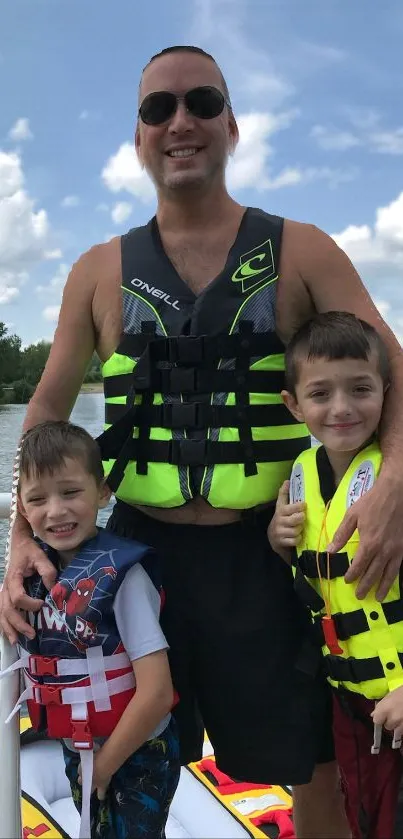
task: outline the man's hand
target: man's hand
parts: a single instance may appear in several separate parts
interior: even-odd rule
[[[403,556],[403,489],[400,482],[395,481],[389,472],[382,471],[372,489],[358,501],[347,511],[328,548],[329,553],[341,551],[356,529],[358,529],[360,544],[350,568],[344,577],[347,583],[360,579],[356,594],[359,599],[364,598],[375,584],[379,583],[376,593],[377,600],[382,601],[398,575]]]
[[[285,481],[279,491],[275,512],[268,529],[268,537],[273,550],[281,556],[286,562],[290,563],[290,548],[297,546],[300,543],[305,520],[305,514],[306,504],[303,502],[289,504],[289,493],[290,481]]]
[[[375,710],[371,714],[374,723],[384,726],[389,731],[394,731],[397,736],[403,737],[403,687],[399,687],[392,691],[376,704]]]
[[[24,578],[31,576],[36,572],[41,576],[46,587],[50,590],[56,579],[57,571],[45,554],[32,538],[28,537],[14,541],[9,568],[8,568],[0,595],[0,628],[12,644],[18,640],[18,633],[24,634],[28,639],[35,638],[35,631],[22,617],[20,610],[29,611],[39,611],[43,604],[42,600],[29,597],[24,588]]]

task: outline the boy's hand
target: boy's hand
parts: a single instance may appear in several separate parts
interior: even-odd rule
[[[290,481],[285,481],[279,491],[275,512],[268,529],[268,537],[273,550],[289,562],[289,550],[300,543],[305,520],[305,512],[306,506],[305,502],[289,504],[289,493]]]
[[[105,774],[102,770],[102,758],[101,754],[102,748],[94,754],[93,773],[91,792],[91,795],[96,789],[98,800],[104,800],[105,798],[107,789],[111,781],[111,777]],[[78,771],[78,783],[82,785],[82,775],[81,762]]]
[[[376,704],[375,708],[371,715],[374,723],[382,725],[389,731],[394,731],[399,736],[403,736],[403,686],[392,691]]]

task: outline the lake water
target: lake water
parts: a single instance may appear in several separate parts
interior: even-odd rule
[[[27,408],[27,405],[6,405],[0,407],[0,492],[11,492],[12,471],[16,447],[20,438],[22,426]],[[103,393],[84,393],[79,395],[71,416],[72,421],[84,427],[95,437],[101,433],[104,419]],[[6,521],[0,519],[0,580],[3,572],[3,564],[8,525]],[[104,524],[110,513],[110,507],[101,512],[99,522]]]

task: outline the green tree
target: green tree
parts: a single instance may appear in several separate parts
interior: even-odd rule
[[[14,334],[8,334],[8,330],[5,324],[0,321],[0,385],[7,385],[16,379],[20,377],[21,339]]]
[[[51,347],[51,343],[46,341],[40,341],[39,343],[31,345],[25,348],[21,355],[21,367],[20,365],[21,374],[19,378],[32,385],[37,385],[40,379],[48,359]]]
[[[90,363],[88,367],[85,375],[84,382],[91,383],[98,382],[102,381],[102,376],[100,368],[101,363],[99,358],[96,352],[94,352]]]

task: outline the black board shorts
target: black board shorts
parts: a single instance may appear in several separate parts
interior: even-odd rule
[[[160,621],[170,647],[169,654],[172,677],[180,698],[175,714],[179,726],[182,764],[201,759],[204,726],[213,745],[218,768],[235,779],[268,784],[302,784],[310,782],[315,764],[334,760],[330,691],[323,676],[307,676],[296,665],[308,628],[308,617],[294,594],[292,572],[271,549],[267,539],[268,512],[227,525],[205,526],[162,523],[121,502],[116,503],[107,527],[118,535],[134,538],[154,547],[159,557],[166,600]]]

